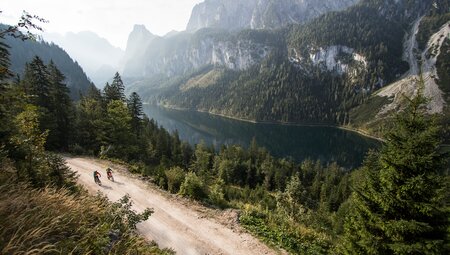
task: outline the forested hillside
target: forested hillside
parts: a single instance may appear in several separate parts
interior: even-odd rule
[[[141,214],[131,209],[132,201],[126,196],[113,204],[104,197],[88,195],[81,187],[76,185],[76,174],[70,170],[60,156],[49,151],[66,151],[72,146],[75,115],[74,101],[70,100],[68,87],[64,82],[64,76],[52,61],[47,65],[36,55],[29,64],[25,64],[23,79],[11,79],[15,76],[10,69],[10,55],[8,46],[4,41],[5,37],[14,36],[21,40],[29,40],[32,35],[19,32],[18,27],[22,24],[28,24],[28,28],[40,28],[33,24],[38,17],[25,13],[19,25],[0,29],[0,191],[0,254],[129,254],[133,253],[150,254],[173,254],[168,250],[162,250],[137,235],[136,224],[147,219],[153,212],[146,208]]]
[[[84,194],[74,183],[74,173],[69,170],[59,156],[49,153],[49,150],[94,156],[127,162],[130,172],[142,175],[165,190],[216,208],[234,208],[239,210],[239,223],[251,232],[269,244],[295,254],[449,254],[449,229],[448,153],[442,145],[442,128],[436,116],[426,115],[426,100],[419,91],[416,97],[406,99],[407,104],[404,110],[392,116],[392,128],[386,132],[386,140],[381,150],[369,153],[361,169],[347,170],[334,163],[326,164],[306,160],[300,163],[287,159],[273,157],[254,140],[247,149],[235,145],[223,146],[218,152],[202,143],[192,146],[180,140],[176,132],[171,134],[143,114],[140,96],[134,92],[127,98],[124,93],[124,85],[119,72],[102,91],[91,85],[87,94],[76,102],[70,100],[64,76],[54,63],[45,64],[37,55],[26,65],[23,80],[10,79],[8,47],[0,41],[0,217],[0,253],[63,253],[74,252],[82,254],[167,254],[171,251],[161,250],[139,238],[134,230],[137,222],[147,219],[152,210],[139,214],[130,209],[130,202],[126,196],[117,203],[110,204],[101,197],[93,198]],[[224,74],[231,79],[251,80],[256,68],[243,72],[207,68],[196,74],[210,73],[207,80],[226,86],[226,82],[219,83]],[[183,89],[202,88],[205,82],[191,81]],[[269,71],[273,62],[269,61],[263,66],[268,69],[266,78],[273,74]],[[298,71],[298,66],[285,62],[287,67]],[[324,71],[332,79],[337,75]],[[216,71],[223,72],[222,76],[217,77]],[[248,87],[259,85],[248,82]]]
[[[429,113],[440,113],[444,114],[443,123],[450,123],[449,108],[449,80],[448,76],[450,63],[449,60],[450,54],[448,47],[450,40],[448,36],[450,21],[450,9],[448,1],[434,1],[433,5],[421,16],[415,21],[404,41],[404,54],[403,58],[410,63],[410,69],[392,84],[387,84],[387,86],[373,94],[367,101],[351,110],[350,114],[352,122],[349,124],[354,127],[361,128],[375,134],[382,135],[383,127],[389,126],[389,114],[401,108],[404,101],[401,95],[407,95],[412,96],[421,86],[417,81],[424,79],[424,92],[428,99],[428,109]],[[447,144],[450,140],[450,136],[448,132],[444,135]]]
[[[70,90],[70,95],[72,99],[78,99],[80,95],[85,93],[91,84],[91,82],[77,62],[71,59],[69,55],[60,47],[52,43],[47,43],[43,41],[23,40],[11,37],[6,37],[3,42],[10,47],[9,48],[11,63],[10,70],[15,74],[19,74],[19,79],[23,78],[25,68],[25,64],[31,62],[35,56],[39,56],[45,64],[49,64],[51,60],[64,75],[66,79],[64,82],[66,83]],[[1,29],[5,29],[7,27],[2,24]]]
[[[349,114],[352,109],[367,101],[376,90],[396,80],[408,70],[408,63],[403,60],[403,41],[405,33],[417,17],[431,8],[431,3],[420,1],[394,1],[365,0],[343,11],[327,13],[303,25],[291,25],[279,30],[245,30],[223,37],[224,32],[207,29],[200,30],[192,36],[200,46],[190,46],[194,40],[185,34],[181,48],[173,43],[172,55],[165,50],[160,59],[166,61],[173,55],[178,71],[166,70],[163,62],[154,62],[152,56],[148,55],[147,76],[140,80],[135,77],[127,91],[138,91],[147,102],[157,103],[168,107],[194,109],[248,120],[324,124],[347,124],[352,122]],[[213,60],[186,65],[184,61],[191,61],[193,54],[202,54],[203,45],[210,42],[214,44]],[[259,55],[251,53],[247,56],[244,49],[238,54],[219,48],[237,40],[239,47],[246,45],[250,52],[258,52],[253,49],[264,49],[265,54]],[[217,59],[218,49],[229,58],[222,61],[213,61]],[[241,63],[243,58],[252,65],[230,65],[230,63]],[[152,50],[157,52],[157,45],[152,45]],[[151,67],[157,63],[157,68]]]

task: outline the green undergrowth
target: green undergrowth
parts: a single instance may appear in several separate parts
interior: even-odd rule
[[[280,247],[293,254],[326,254],[332,246],[331,238],[326,234],[322,233],[298,223],[295,222],[274,212],[264,211],[253,208],[247,206],[242,212],[239,219],[242,226],[271,246]]]
[[[381,128],[384,126],[382,125],[383,119],[375,117],[383,106],[389,103],[391,100],[390,98],[377,96],[375,95],[368,99],[366,102],[350,111],[350,127],[360,129],[372,135],[381,136],[383,131]]]

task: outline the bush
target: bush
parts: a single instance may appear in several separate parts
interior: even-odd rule
[[[180,188],[180,192],[179,193],[183,196],[198,200],[200,200],[206,197],[206,187],[202,180],[195,174],[195,173],[191,172],[187,174],[185,179]]]
[[[330,253],[331,238],[326,234],[307,227],[303,225],[271,212],[251,205],[245,205],[239,219],[241,225],[252,233],[258,236],[265,242],[271,245],[280,247],[293,254],[326,254]]]
[[[168,191],[172,193],[176,193],[179,191],[180,187],[183,182],[185,178],[185,173],[182,168],[178,167],[173,167],[168,170],[165,171],[165,175],[167,179],[167,181]]]
[[[212,185],[208,196],[209,197],[209,201],[214,205],[221,207],[219,208],[223,208],[227,207],[227,202],[224,197],[224,189],[223,191],[224,181],[221,179],[219,179],[216,184]]]
[[[77,144],[75,144],[71,146],[70,145],[69,151],[76,155],[82,155],[86,153],[83,147],[76,143]]]

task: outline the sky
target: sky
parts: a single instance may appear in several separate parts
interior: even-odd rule
[[[181,31],[185,29],[188,22],[193,7],[198,3],[203,2],[203,0],[1,0],[1,6],[0,23],[13,24],[17,23],[21,15],[23,10],[46,19],[50,22],[42,25],[46,33],[58,33],[63,34],[70,32],[92,31],[101,37],[106,38],[109,42],[115,46],[125,49],[128,36],[133,28],[134,24],[144,24],[148,30],[154,34],[163,35],[173,30]]]

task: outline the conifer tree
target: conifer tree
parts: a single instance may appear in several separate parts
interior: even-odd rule
[[[72,134],[71,129],[74,115],[72,102],[69,95],[70,91],[64,82],[65,77],[52,61],[51,61],[47,68],[48,68],[50,88],[50,98],[52,105],[50,110],[56,122],[56,128],[50,131],[47,143],[54,143],[54,147],[57,149],[67,150],[69,143],[69,139]]]
[[[143,111],[143,105],[141,100],[139,96],[136,92],[133,92],[130,96],[127,104],[130,114],[132,118],[131,123],[133,131],[137,137],[138,135],[139,137],[140,130],[141,128],[142,118],[144,114]]]
[[[99,102],[101,102],[104,100],[100,89],[99,89],[92,83],[91,83],[88,89],[86,94],[86,98],[89,98],[95,100]],[[108,82],[105,87],[105,88],[110,86]]]
[[[449,213],[446,201],[445,179],[443,174],[448,157],[440,151],[440,128],[435,119],[426,116],[424,107],[425,99],[420,94],[410,101],[406,110],[397,116],[394,127],[387,137],[386,143],[379,153],[372,153],[367,157],[363,167],[365,174],[365,180],[356,187],[352,199],[352,213],[347,219],[345,225],[344,241],[340,251],[345,254],[449,254],[449,243],[446,239],[446,231],[449,226],[448,217]]]
[[[48,71],[46,66],[39,56],[35,56],[32,61],[25,66],[24,78],[22,81],[25,92],[31,97],[31,102],[35,105],[49,109],[50,104],[50,84],[48,78]]]
[[[6,98],[6,93],[7,89],[6,80],[12,76],[9,70],[10,61],[9,56],[8,46],[1,41],[0,42],[0,147],[4,141],[4,139],[9,131],[11,126],[10,122],[7,99]],[[4,38],[0,37],[0,41]]]
[[[125,89],[123,82],[119,73],[117,71],[114,77],[113,81],[110,85],[107,83],[104,89],[105,96],[107,103],[108,103],[115,100],[119,100],[123,102],[125,102],[126,98],[124,93]]]
[[[114,157],[121,158],[127,158],[128,155],[132,155],[133,153],[132,143],[133,139],[133,134],[131,128],[131,117],[129,114],[125,104],[118,100],[114,100],[108,104],[107,108],[106,125],[106,136],[108,144],[112,146],[111,150],[109,155]]]

